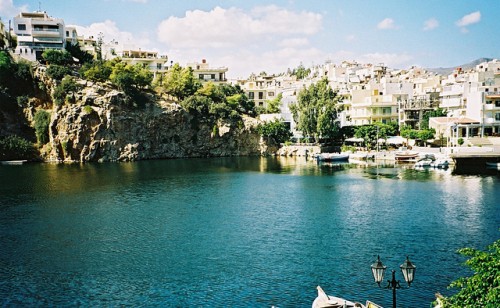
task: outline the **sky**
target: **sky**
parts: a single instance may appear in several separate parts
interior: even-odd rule
[[[500,27],[498,23],[500,12],[500,0],[471,1],[467,0],[352,0],[348,1],[332,0],[273,0],[269,1],[155,0],[0,0],[0,16],[5,25],[21,11],[46,11],[50,16],[64,19],[66,25],[77,25],[79,33],[88,36],[102,32],[105,41],[115,40],[121,43],[134,45],[143,50],[152,50],[168,56],[169,60],[182,65],[206,59],[211,67],[228,67],[228,78],[246,78],[252,73],[278,74],[301,65],[309,67],[330,61],[338,64],[345,60],[376,64],[383,63],[392,68],[407,68],[414,66],[427,68],[442,67],[455,67],[483,57],[500,59]]]

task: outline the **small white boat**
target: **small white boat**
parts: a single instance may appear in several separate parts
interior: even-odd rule
[[[320,286],[317,285],[318,295],[312,304],[312,308],[366,308],[366,306],[360,303],[356,302],[349,301],[345,299],[328,295],[326,294]]]
[[[349,157],[349,154],[343,153],[321,153],[316,157],[318,161],[333,162],[348,161]]]
[[[430,167],[432,165],[433,161],[434,160],[428,159],[422,159],[420,160],[415,163],[415,167]]]
[[[414,151],[409,150],[405,147],[401,147],[398,151],[394,152],[394,157],[396,161],[413,161],[417,159],[419,155],[419,153]]]
[[[449,163],[448,159],[437,159],[437,160],[431,163],[431,167],[436,168],[446,168],[448,167],[450,163]]]

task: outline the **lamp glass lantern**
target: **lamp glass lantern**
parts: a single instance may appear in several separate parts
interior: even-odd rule
[[[403,264],[401,264],[400,268],[401,270],[405,280],[408,284],[408,286],[410,286],[414,279],[414,278],[416,267],[409,259],[408,255],[407,257]]]
[[[377,261],[371,265],[371,268],[374,279],[376,283],[380,286],[380,284],[382,281],[387,267],[383,265],[383,264],[380,259],[380,256],[378,256],[377,259]]]

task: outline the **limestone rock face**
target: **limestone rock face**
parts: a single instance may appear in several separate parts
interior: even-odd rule
[[[49,130],[50,144],[46,148],[45,159],[49,161],[74,161],[79,162],[102,161],[129,161],[149,159],[192,157],[261,155],[258,134],[254,128],[258,121],[252,118],[245,118],[239,123],[231,123],[219,122],[215,124],[199,119],[188,113],[175,103],[157,99],[152,94],[142,103],[135,102],[123,93],[105,84],[83,83],[84,89],[75,94],[74,103],[66,103],[60,107],[54,106]]]

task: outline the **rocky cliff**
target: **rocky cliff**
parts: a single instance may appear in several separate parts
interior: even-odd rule
[[[151,159],[190,157],[234,156],[262,155],[260,137],[255,129],[258,120],[247,117],[238,122],[210,121],[190,114],[174,102],[160,99],[153,93],[143,95],[140,102],[136,101],[110,85],[79,81],[82,88],[72,98],[73,102],[54,107],[48,110],[51,114],[49,133],[50,142],[42,148],[42,157],[48,161],[82,162],[99,161],[127,161]],[[27,118],[32,117],[36,108],[32,106],[25,109]],[[45,79],[48,91],[52,89],[51,81]]]

